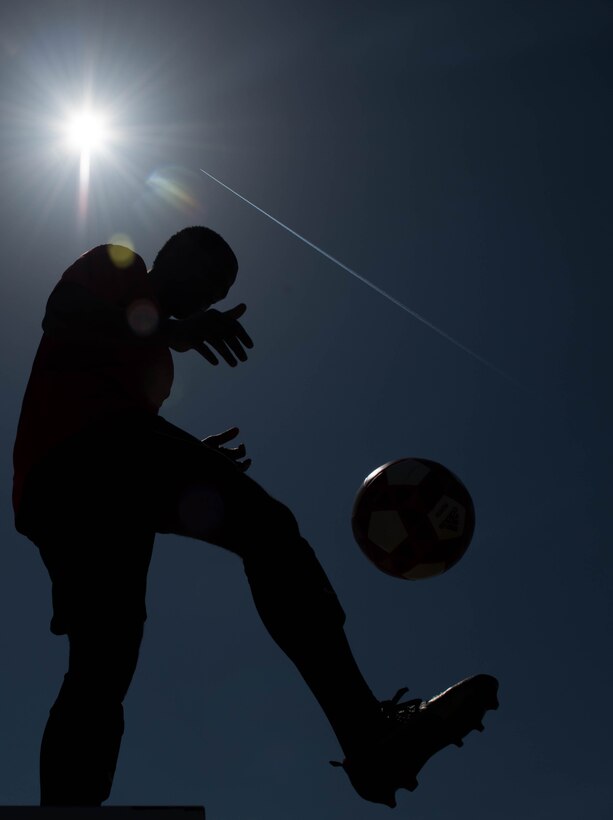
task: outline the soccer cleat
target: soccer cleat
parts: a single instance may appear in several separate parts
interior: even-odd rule
[[[462,746],[464,737],[473,729],[483,732],[482,720],[486,711],[498,709],[498,681],[490,675],[481,674],[463,680],[428,701],[416,699],[399,704],[400,699],[409,689],[403,688],[389,701],[384,701],[380,704],[382,720],[379,735],[357,753],[349,755],[342,763],[331,761],[332,765],[342,766],[359,795],[369,801],[396,807],[395,793],[400,787],[412,791],[418,786],[417,774],[429,759],[448,745]]]

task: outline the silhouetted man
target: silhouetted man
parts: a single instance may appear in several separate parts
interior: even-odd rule
[[[177,233],[163,246],[148,273],[141,258],[122,246],[102,245],[81,256],[63,275],[48,300],[41,339],[24,399],[15,447],[14,504],[17,528],[37,545],[52,582],[52,632],[69,638],[68,670],[41,740],[41,805],[99,805],[109,797],[123,730],[123,702],[135,669],[146,617],[145,589],[155,533],[177,533],[224,547],[241,557],[258,613],[275,641],[294,663],[325,712],[345,754],[344,767],[358,793],[366,799],[393,805],[396,788],[415,789],[417,773],[431,755],[478,727],[486,709],[496,708],[497,680],[478,674],[428,701],[398,702],[402,691],[392,700],[379,703],[362,677],[345,638],[343,609],[312,549],[301,536],[293,514],[246,475],[245,447],[224,448],[238,433],[237,429],[200,441],[157,415],[173,384],[172,353],[196,349],[214,366],[221,359],[231,366],[246,360],[252,342],[239,321],[246,305],[219,312],[210,307],[227,296],[239,269],[228,243],[210,229],[195,226]]]

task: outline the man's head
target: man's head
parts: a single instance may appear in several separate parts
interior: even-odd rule
[[[194,226],[182,230],[172,236],[164,245],[156,256],[150,275],[162,309],[169,315],[181,319],[199,310],[206,309],[226,296],[236,277],[238,269],[238,262],[231,248],[220,235],[206,227]]]

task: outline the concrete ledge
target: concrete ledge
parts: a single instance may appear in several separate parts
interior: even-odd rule
[[[164,807],[160,806],[112,806],[96,808],[90,807],[66,807],[14,806],[0,806],[0,820],[205,820],[205,812],[203,807],[189,806]]]

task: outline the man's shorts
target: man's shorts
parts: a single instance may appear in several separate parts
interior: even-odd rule
[[[53,617],[50,630],[55,634],[69,634],[81,629],[139,626],[146,620],[146,579],[156,532],[181,534],[213,543],[240,554],[250,514],[268,495],[230,459],[161,418],[122,418],[92,427],[59,446],[29,476],[16,526],[38,546],[52,582]]]

